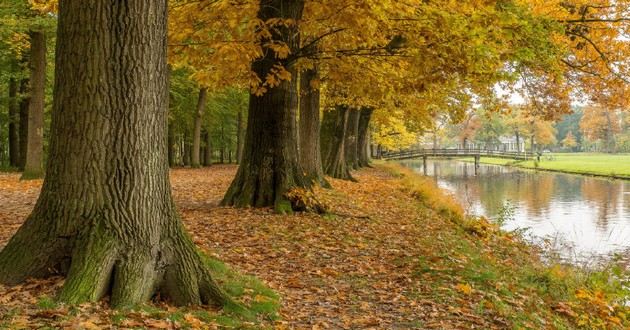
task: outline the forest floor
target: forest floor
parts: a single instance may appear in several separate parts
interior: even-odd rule
[[[537,163],[533,160],[523,161],[486,157],[481,158],[481,163],[500,165],[505,165],[531,169],[535,169],[576,174],[590,175],[626,179],[630,179],[630,154],[614,154],[592,153],[555,153],[550,155],[546,154],[541,157],[541,161]]]
[[[267,209],[237,209],[217,206],[236,171],[236,166],[218,166],[202,169],[176,169],[170,174],[174,195],[185,224],[197,245],[212,257],[219,259],[240,273],[252,275],[279,294],[281,307],[277,318],[268,316],[238,323],[221,311],[185,310],[172,308],[162,304],[134,311],[119,312],[109,310],[104,303],[83,305],[76,307],[59,306],[51,299],[63,280],[32,281],[18,287],[0,287],[0,329],[74,329],[137,328],[162,329],[182,328],[371,329],[503,329],[524,328],[535,329],[598,328],[624,328],[627,310],[615,303],[619,288],[600,272],[586,273],[568,267],[543,265],[532,248],[523,243],[517,235],[502,232],[483,219],[466,220],[461,209],[435,187],[430,179],[423,178],[397,167],[379,165],[355,173],[357,183],[331,179],[334,190],[317,190],[317,197],[330,206],[330,212],[323,215],[312,214],[278,215]],[[42,181],[19,182],[19,174],[0,174],[0,247],[4,245],[33,208]],[[274,295],[246,287],[252,301],[266,301]]]

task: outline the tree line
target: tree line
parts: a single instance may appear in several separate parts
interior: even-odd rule
[[[241,164],[221,204],[238,207],[271,207],[278,213],[290,213],[300,208],[291,197],[295,191],[308,191],[315,185],[329,186],[325,176],[353,180],[351,171],[368,165],[368,144],[383,144],[388,138],[430,129],[438,116],[461,120],[474,104],[494,105],[500,102],[494,93],[497,83],[528,89],[531,116],[551,119],[569,111],[571,86],[581,86],[595,96],[607,95],[607,103],[623,106],[627,71],[623,39],[611,38],[627,20],[610,21],[611,16],[624,14],[625,1],[611,1],[607,6],[595,7],[578,3],[511,1],[336,1],[276,0],[244,1],[132,0],[122,1],[96,0],[25,1],[13,0],[1,6],[3,40],[14,46],[2,49],[2,60],[24,63],[21,70],[3,70],[3,78],[17,86],[28,77],[27,92],[9,98],[13,147],[26,141],[26,147],[8,155],[26,155],[23,175],[25,179],[44,175],[43,146],[47,144],[44,181],[39,201],[26,221],[0,253],[0,283],[17,284],[30,277],[66,276],[59,299],[73,304],[108,297],[115,307],[138,304],[158,295],[177,304],[234,304],[213,279],[182,224],[173,201],[168,178],[169,165],[201,166],[219,158]],[[50,101],[46,97],[45,57],[55,62]],[[56,26],[54,56],[46,57],[45,37],[54,35],[43,22]],[[16,121],[19,105],[28,98],[28,121]],[[46,128],[45,103],[50,102],[50,125]],[[26,126],[26,139],[14,138]]]

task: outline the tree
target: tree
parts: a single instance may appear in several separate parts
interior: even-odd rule
[[[575,147],[577,146],[577,142],[572,132],[570,130],[562,142],[562,145],[566,148],[570,149],[571,150]]]
[[[44,30],[30,31],[31,48],[30,59],[30,96],[28,110],[28,129],[26,137],[26,150],[22,150],[25,154],[24,172],[21,177],[22,180],[29,179],[35,179],[43,177],[43,144],[45,89],[46,75],[46,39]]]
[[[250,69],[259,77],[266,77],[264,82],[253,89],[249,101],[248,124],[241,163],[239,169],[222,202],[223,205],[233,205],[238,207],[253,206],[259,207],[272,206],[280,213],[291,212],[291,206],[286,196],[287,192],[294,188],[309,187],[309,183],[304,174],[298,161],[297,145],[295,141],[296,136],[295,113],[292,107],[292,100],[297,100],[297,84],[291,81],[295,76],[294,64],[288,54],[295,53],[299,45],[297,21],[301,18],[304,5],[303,1],[273,0],[261,0],[258,18],[261,22],[258,30],[260,46],[264,55],[253,62]]]
[[[199,94],[195,117],[193,137],[192,152],[192,159],[191,163],[192,167],[197,168],[201,166],[200,158],[201,144],[201,136],[202,120],[205,110],[207,94],[207,88],[203,87],[199,89]]]
[[[60,300],[71,303],[94,301],[109,293],[112,306],[124,306],[142,303],[159,291],[160,296],[180,305],[205,303],[226,304],[229,299],[214,282],[190,238],[185,232],[174,205],[170,190],[166,149],[167,109],[166,20],[167,0],[130,2],[62,0],[60,4],[52,127],[47,173],[38,202],[30,216],[0,253],[0,283],[17,284],[30,277],[44,277],[59,273],[67,276],[59,296]]]
[[[603,144],[603,150],[607,152],[615,152],[615,135],[620,132],[620,121],[617,112],[601,105],[585,107],[583,115],[579,125],[582,132],[586,138],[592,141],[600,140]]]
[[[326,187],[330,187],[330,185],[324,177],[321,152],[320,135],[321,126],[320,119],[320,103],[319,72],[317,66],[302,72],[300,78],[299,131],[299,160],[306,177],[311,182]]]

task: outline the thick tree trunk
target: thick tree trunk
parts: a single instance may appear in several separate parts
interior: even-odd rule
[[[262,95],[250,95],[247,129],[241,164],[236,176],[224,198],[223,204],[240,207],[253,206],[259,207],[274,206],[278,213],[291,212],[291,205],[285,194],[293,188],[309,187],[298,161],[297,144],[295,140],[296,133],[295,114],[290,107],[298,85],[284,80],[277,86],[270,88]],[[252,70],[260,77],[265,77],[280,62],[292,75],[295,80],[295,71],[288,59],[278,59],[272,49],[267,48],[272,42],[282,41],[287,43],[293,53],[299,47],[297,26],[291,24],[287,26],[276,26],[271,30],[271,39],[261,40],[264,56],[252,63]],[[276,18],[300,20],[304,5],[303,1],[275,0],[262,0],[258,16],[263,22]]]
[[[358,129],[358,167],[369,167],[370,158],[369,145],[369,125],[374,108],[363,108],[360,113]]]
[[[8,128],[9,150],[9,156],[10,166],[15,167],[20,167],[19,121],[18,92],[18,84],[16,78],[10,78],[9,83],[9,102],[8,107],[9,123]]]
[[[303,71],[300,78],[299,133],[299,149],[300,163],[308,181],[326,187],[330,187],[324,176],[321,156],[320,137],[320,131],[321,127],[320,118],[320,91],[319,87],[315,85],[318,78],[318,72],[316,68]]]
[[[347,125],[344,145],[345,155],[346,161],[348,165],[349,170],[357,169],[359,168],[358,159],[358,130],[359,124],[360,110],[355,108],[351,108],[348,112],[348,123]]]
[[[200,88],[198,99],[197,108],[195,119],[194,128],[192,150],[192,158],[191,163],[192,167],[197,168],[201,166],[200,159],[201,135],[201,130],[203,114],[205,111],[205,107],[207,96],[207,88]]]
[[[17,284],[30,277],[42,277],[59,273],[67,275],[59,296],[60,300],[70,303],[94,301],[109,293],[112,306],[127,306],[144,302],[157,293],[179,305],[207,303],[224,304],[229,300],[213,281],[193,243],[186,233],[176,211],[171,195],[165,146],[167,138],[166,22],[167,0],[125,2],[62,0],[60,4],[56,59],[55,87],[49,159],[46,176],[39,199],[31,215],[0,253],[0,283]]]
[[[30,31],[31,46],[30,59],[30,98],[28,114],[28,126],[26,156],[25,160],[24,171],[21,177],[22,180],[37,179],[43,177],[44,173],[43,166],[43,124],[45,97],[46,63],[46,40],[44,32],[38,31]]]
[[[349,110],[347,106],[336,106],[335,108],[324,112],[324,115],[321,128],[321,138],[322,156],[324,173],[334,178],[350,180],[354,180],[351,175],[345,156],[345,138],[348,124]]]
[[[240,164],[242,156],[243,144],[243,117],[242,110],[239,110],[237,117],[237,126],[236,143],[237,151],[236,155],[237,159],[237,163],[239,163]]]
[[[205,138],[206,145],[204,157],[204,165],[207,166],[211,166],[212,164],[212,144],[210,132],[206,131]]]
[[[20,153],[19,166],[22,170],[24,168],[26,161],[27,146],[28,136],[29,105],[30,101],[29,80],[25,78],[20,81],[19,94],[19,145]]]

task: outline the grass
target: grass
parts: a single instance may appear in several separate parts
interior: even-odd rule
[[[541,161],[537,163],[533,160],[523,161],[516,161],[508,159],[503,159],[484,157],[481,158],[481,162],[486,164],[505,165],[524,168],[545,170],[570,173],[600,176],[605,176],[617,178],[630,179],[630,154],[612,154],[590,153],[554,153],[554,160],[547,160],[545,156],[541,157]]]
[[[439,227],[439,235],[429,235],[417,237],[424,245],[432,247],[429,254],[418,259],[415,277],[421,282],[430,284],[430,296],[426,296],[426,289],[410,293],[426,299],[445,303],[458,312],[475,315],[481,319],[494,319],[498,328],[533,329],[630,329],[630,310],[627,306],[630,289],[623,284],[628,275],[620,263],[612,261],[598,269],[588,269],[552,261],[543,262],[539,250],[525,242],[519,235],[500,230],[499,226],[484,219],[463,216],[462,209],[432,181],[398,165],[389,163],[384,167],[399,178],[404,189],[409,191],[420,202],[419,209],[428,206],[451,222],[435,224]]]

